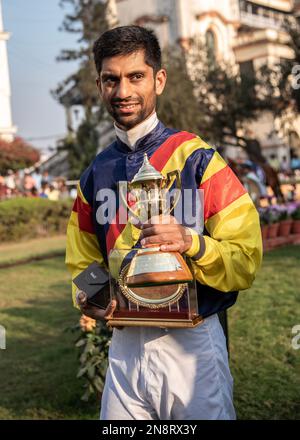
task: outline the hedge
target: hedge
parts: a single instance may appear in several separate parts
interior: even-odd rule
[[[73,202],[71,199],[60,201],[51,201],[47,199],[37,198],[17,198],[0,202],[0,243],[12,241],[23,240],[65,233]]]

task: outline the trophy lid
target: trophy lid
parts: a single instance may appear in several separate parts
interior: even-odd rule
[[[143,163],[141,167],[131,182],[131,183],[135,183],[140,182],[152,180],[160,180],[164,179],[164,176],[151,165],[148,158],[147,153],[144,153],[144,159]]]

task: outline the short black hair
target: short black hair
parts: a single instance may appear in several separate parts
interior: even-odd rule
[[[155,74],[160,68],[161,70],[162,60],[161,50],[158,39],[155,34],[154,31],[140,26],[133,25],[129,26],[123,26],[112,29],[105,32],[95,41],[93,48],[94,59],[98,75],[101,72],[103,59],[119,55],[127,55],[135,52],[139,50],[144,50],[146,64],[153,68]]]

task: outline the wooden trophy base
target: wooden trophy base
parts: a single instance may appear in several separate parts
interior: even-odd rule
[[[107,321],[107,326],[112,327],[124,327],[122,326],[131,327],[148,327],[171,328],[193,328],[198,326],[204,321],[202,317],[199,316],[193,319],[169,319],[139,318],[130,318],[126,317],[122,318],[113,318]]]

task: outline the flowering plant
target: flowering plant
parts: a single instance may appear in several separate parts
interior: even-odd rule
[[[75,342],[75,346],[79,349],[79,364],[80,364],[77,375],[77,378],[85,378],[85,384],[84,385],[85,391],[81,398],[82,400],[87,401],[93,394],[97,394],[103,391],[105,376],[108,363],[108,352],[111,336],[111,332],[103,321],[97,321],[82,314],[79,323],[70,329],[73,332],[80,332]]]
[[[260,223],[263,225],[269,224],[273,224],[290,218],[292,217],[297,205],[293,204],[289,204],[287,205],[273,205],[266,207],[261,208],[263,207],[258,208],[258,210],[260,218]]]
[[[292,212],[291,217],[295,220],[300,220],[300,203],[297,208]]]

